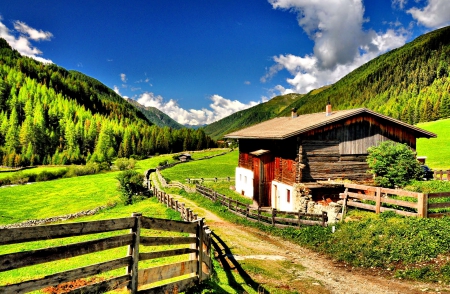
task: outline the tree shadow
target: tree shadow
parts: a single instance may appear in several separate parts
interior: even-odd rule
[[[228,281],[230,286],[232,286],[235,290],[242,291],[241,293],[246,293],[245,289],[238,283],[233,275],[232,271],[236,271],[240,275],[247,285],[249,285],[251,288],[259,293],[271,293],[262,286],[262,285],[253,280],[245,271],[235,258],[230,249],[222,239],[218,235],[213,232],[211,232],[212,239],[211,237],[212,244],[214,248],[217,253],[217,258],[222,266],[227,276]]]

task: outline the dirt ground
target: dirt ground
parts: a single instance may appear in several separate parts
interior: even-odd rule
[[[223,255],[222,262],[228,262],[232,268],[242,267],[247,275],[262,288],[259,293],[291,292],[296,293],[343,293],[348,294],[371,293],[375,294],[396,293],[450,293],[450,287],[446,285],[421,283],[401,280],[390,277],[385,273],[375,270],[353,269],[345,266],[315,252],[288,241],[267,234],[257,229],[241,226],[225,221],[214,214],[198,206],[189,200],[176,195],[171,196],[178,198],[200,216],[205,218],[207,226],[223,241],[222,247],[227,248],[222,251]]]

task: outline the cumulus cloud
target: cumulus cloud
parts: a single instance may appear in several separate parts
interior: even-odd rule
[[[26,23],[20,21],[16,21],[14,24],[14,28],[19,32],[23,34],[28,35],[30,39],[37,41],[44,40],[49,40],[53,37],[52,33],[48,32],[45,32],[41,30],[37,30],[28,26]]]
[[[426,7],[420,8],[414,7],[406,11],[420,24],[425,26],[429,28],[437,28],[442,27],[450,23],[450,1],[446,0],[428,0]]]
[[[122,96],[120,92],[120,90],[118,86],[114,85],[113,87],[113,91],[117,93],[118,95]]]
[[[247,105],[236,100],[230,100],[218,95],[213,95],[208,98],[212,101],[209,105],[209,109],[205,108],[199,109],[189,109],[187,110],[181,107],[175,100],[171,99],[169,101],[165,101],[163,97],[150,92],[144,92],[136,101],[147,107],[154,107],[165,113],[180,124],[198,125],[209,124],[221,119],[234,113],[256,105],[260,102],[249,102]]]
[[[2,18],[0,16],[0,37],[5,39],[11,47],[17,50],[21,54],[32,58],[41,62],[48,63],[52,63],[52,61],[39,56],[42,55],[42,51],[35,47],[30,43],[30,39],[34,41],[38,40],[49,40],[52,35],[50,32],[45,32],[36,30],[30,27],[23,22],[17,21],[14,24],[16,31],[10,30],[1,22]],[[17,32],[19,36],[16,37]]]
[[[359,66],[373,58],[389,50],[396,48],[405,44],[407,37],[407,32],[399,27],[396,31],[391,29],[378,33],[372,30],[362,30],[363,23],[367,21],[364,17],[364,7],[361,0],[268,0],[274,9],[279,9],[291,11],[297,15],[298,23],[314,43],[313,53],[302,57],[291,54],[280,55],[273,57],[275,64],[267,70],[266,74],[261,78],[261,82],[266,82],[281,70],[285,69],[294,77],[286,80],[293,88],[287,89],[281,85],[276,87],[280,94],[285,94],[294,92],[305,93],[313,89],[335,82]]]

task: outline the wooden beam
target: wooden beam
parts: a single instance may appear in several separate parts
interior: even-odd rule
[[[191,261],[186,261],[178,263],[172,264],[164,265],[157,267],[145,269],[139,271],[139,286],[141,286],[152,283],[164,280],[197,272],[197,267],[198,265],[197,260],[189,260]]]
[[[129,245],[132,241],[133,237],[132,233],[131,234],[123,235],[100,239],[61,246],[44,249],[13,253],[4,255],[0,255],[0,272],[43,263],[63,259],[77,256],[100,251],[124,246]]]
[[[51,225],[6,229],[0,229],[0,245],[19,243],[31,241],[45,240],[50,239],[75,236],[98,233],[127,229],[131,228],[134,223],[134,218],[124,218],[120,219],[114,219],[89,222],[71,223]]]
[[[76,280],[82,278],[95,275],[122,267],[127,266],[131,261],[131,257],[126,257],[118,259],[85,267],[75,269],[46,276],[38,279],[30,280],[23,282],[15,284],[4,286],[0,286],[0,293],[20,293],[29,292],[41,289],[46,287],[55,286],[59,284]]]
[[[174,245],[187,244],[196,243],[196,237],[147,237],[141,236],[141,245],[149,246],[170,245]]]
[[[148,229],[152,229],[168,231],[182,232],[196,234],[196,223],[190,223],[182,221],[169,220],[163,219],[151,218],[143,216],[141,220],[142,224],[142,228]]]

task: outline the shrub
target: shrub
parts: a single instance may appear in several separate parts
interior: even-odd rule
[[[139,173],[134,170],[125,170],[119,174],[116,178],[119,182],[119,186],[118,189],[121,193],[121,198],[124,204],[128,205],[132,204],[135,197],[143,193],[145,189],[144,188],[143,183],[144,179],[144,175]]]
[[[122,158],[118,158],[115,163],[115,165],[117,168],[117,169],[121,171],[129,169],[134,169],[135,165],[135,160],[131,158],[132,159]]]
[[[402,187],[408,184],[412,180],[418,180],[422,178],[423,174],[420,164],[416,159],[415,154],[406,144],[402,144],[389,141],[381,142],[378,146],[368,148],[368,155],[367,160],[370,170],[369,172],[375,176],[375,182],[380,186],[389,188]]]

